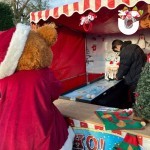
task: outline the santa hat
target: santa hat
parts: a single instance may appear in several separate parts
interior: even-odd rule
[[[19,60],[23,52],[26,41],[27,40],[30,29],[30,27],[19,23],[17,26],[6,31],[0,33],[0,79],[2,79],[13,74],[15,71]]]

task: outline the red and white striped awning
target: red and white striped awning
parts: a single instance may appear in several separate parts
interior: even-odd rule
[[[31,12],[30,17],[30,22],[38,23],[41,19],[45,21],[50,17],[54,17],[52,18],[56,19],[58,18],[63,14],[69,17],[70,16],[74,13],[77,12],[80,14],[83,14],[85,11],[90,10],[94,12],[98,12],[102,7],[106,7],[110,9],[114,9],[115,8],[121,4],[125,4],[126,6],[131,7],[135,5],[139,2],[142,1],[147,2],[145,3],[150,4],[150,0],[82,0],[78,2],[76,2],[72,4],[65,5],[48,10],[41,11],[35,12]]]

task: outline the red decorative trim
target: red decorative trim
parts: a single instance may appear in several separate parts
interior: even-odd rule
[[[72,127],[79,127],[83,128],[88,129],[100,130],[100,132],[103,131],[105,131],[105,128],[104,127],[100,125],[96,125],[89,123],[88,123],[81,121],[73,119],[66,117],[65,118],[68,124]],[[112,130],[111,129],[110,134],[112,133],[113,134],[117,134],[123,137],[126,137],[127,132],[124,132],[120,130]],[[144,146],[143,143],[144,140],[148,141],[143,137],[141,136],[132,135],[133,137],[137,137],[138,144],[142,146]],[[77,126],[74,125],[77,124]]]
[[[75,125],[74,122],[75,121],[71,119],[66,117],[67,118],[65,118],[68,124],[72,127],[76,126]]]
[[[88,124],[84,122],[80,122],[80,126],[84,128],[88,128]]]
[[[91,0],[85,0],[84,3],[84,11],[88,9],[89,7],[90,9],[90,2],[89,1]]]
[[[103,126],[99,126],[95,125],[95,129],[98,130],[104,130],[104,127]]]
[[[58,7],[57,7],[55,8],[54,9],[54,13],[53,15],[56,19],[59,15],[58,14]]]
[[[101,6],[101,0],[97,0],[99,1],[95,1],[95,10],[97,11]]]
[[[122,135],[122,132],[119,130],[112,130],[112,133],[119,134],[117,135]]]
[[[59,17],[63,14],[69,16],[70,16],[75,12],[79,12],[77,13],[82,14],[88,9],[94,12],[96,12],[102,7],[106,7],[110,9],[115,9],[118,5],[123,4],[125,4],[130,7],[130,6],[134,6],[137,2],[143,1],[144,0],[139,0],[135,1],[131,0],[81,0],[81,1],[73,3],[74,4],[70,4],[63,6],[58,7],[48,10],[52,12],[50,15],[51,16],[44,16],[42,19],[41,17],[41,13],[39,18],[37,11],[30,14],[30,22],[38,23],[40,19],[48,20],[47,19],[50,17],[56,18],[55,19]],[[145,0],[145,2],[149,4],[149,0]],[[69,6],[73,7],[73,9],[69,9],[68,10]],[[82,7],[78,7],[82,5],[83,5]],[[91,4],[92,2],[92,6]]]
[[[48,18],[50,13],[50,10],[45,10],[45,17]]]
[[[68,5],[64,5],[63,8],[63,13],[64,11],[67,16],[69,12],[68,9]]]
[[[36,13],[32,12],[30,14],[30,20],[31,18],[34,23],[35,20],[35,14]]]
[[[114,8],[115,6],[115,0],[108,0],[108,7],[110,8]]]
[[[76,2],[74,4],[73,2],[74,11],[79,11],[79,5],[78,4],[80,3]]]
[[[42,18],[42,11],[39,11],[38,14],[38,18]]]
[[[128,5],[130,5],[130,0],[123,0],[121,1]]]

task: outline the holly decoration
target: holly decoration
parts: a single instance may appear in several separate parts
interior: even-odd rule
[[[13,20],[14,16],[13,12],[10,5],[3,2],[0,2],[0,31],[3,31],[8,29],[14,26]]]
[[[139,80],[138,83],[135,93],[135,97],[136,101],[133,107],[134,111],[135,111],[137,116],[147,120],[150,120],[150,63],[147,62],[145,66],[146,67],[144,67]]]

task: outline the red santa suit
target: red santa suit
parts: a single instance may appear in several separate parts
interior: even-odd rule
[[[10,39],[10,42],[7,52],[3,52],[4,47],[7,47],[7,43],[3,43],[0,47],[0,53],[5,55],[1,55],[0,58],[1,63],[0,66],[0,150],[61,150],[71,150],[74,134],[72,130],[66,123],[63,117],[59,111],[52,102],[59,97],[60,91],[60,83],[54,76],[51,70],[48,68],[37,70],[20,71],[16,72],[15,71],[18,61],[23,51],[20,52],[20,47],[23,48],[25,44],[29,31],[29,28],[20,24],[15,28],[11,29],[5,33],[8,43]],[[18,37],[22,42],[19,43],[23,44],[18,48],[14,49],[16,41],[19,44],[16,38],[18,33],[17,32],[26,37],[25,39]],[[0,41],[3,41],[4,35],[2,39],[3,32],[0,36]],[[9,34],[14,32],[14,34],[9,39]],[[13,42],[13,37],[15,39]]]

